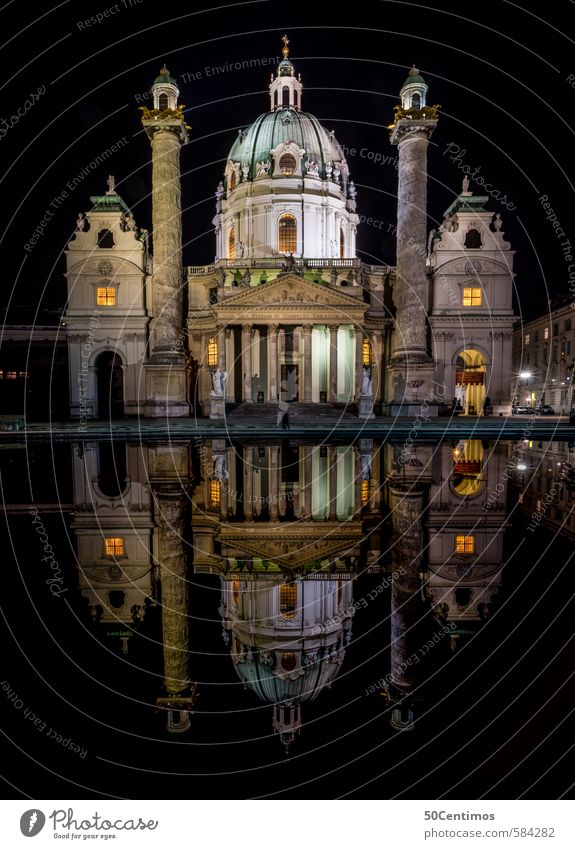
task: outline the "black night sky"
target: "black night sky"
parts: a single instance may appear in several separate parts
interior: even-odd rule
[[[405,2],[356,2],[344,12],[324,3],[295,9],[292,19],[283,6],[264,0],[204,8],[122,0],[116,4],[67,2],[39,13],[34,6],[9,4],[2,13],[5,37],[0,139],[5,171],[2,196],[3,300],[12,314],[16,307],[57,309],[66,303],[63,253],[80,210],[90,210],[90,195],[105,193],[107,173],[115,174],[121,195],[132,208],[140,226],[150,227],[150,147],[139,125],[138,107],[164,61],[178,79],[191,130],[190,143],[182,152],[185,264],[205,263],[213,260],[213,194],[236,134],[268,108],[269,59],[280,55],[282,33],[289,32],[292,58],[304,82],[303,109],[317,115],[347,149],[353,179],[358,187],[359,213],[377,224],[362,224],[358,240],[359,255],[367,261],[393,263],[397,174],[387,129],[407,68],[416,63],[429,84],[429,103],[442,105],[441,119],[430,146],[429,227],[438,222],[460,188],[465,164],[493,187],[489,208],[502,214],[505,234],[517,251],[517,307],[525,316],[546,310],[548,298],[569,292],[568,264],[540,198],[546,194],[566,238],[575,241],[571,212],[572,113],[575,106],[575,67],[569,34],[573,6],[565,2],[527,10],[507,1],[462,6],[449,0],[437,8]],[[89,170],[96,157],[124,138],[123,144],[104,164]],[[44,231],[30,250],[24,248],[39,225]],[[22,108],[33,92],[41,91],[29,112]],[[72,192],[66,185],[87,170]],[[234,71],[235,62],[250,65]],[[107,11],[102,21],[88,22]]]

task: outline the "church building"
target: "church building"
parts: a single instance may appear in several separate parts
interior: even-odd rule
[[[69,350],[71,415],[81,419],[135,415],[162,417],[195,415],[221,419],[231,414],[262,415],[285,403],[343,410],[364,419],[382,415],[433,415],[455,407],[461,415],[509,414],[512,400],[511,367],[513,252],[503,236],[501,216],[486,209],[487,197],[472,194],[467,177],[439,227],[428,234],[427,199],[427,147],[439,118],[439,107],[427,105],[428,85],[414,66],[402,86],[391,129],[391,143],[398,148],[397,250],[396,267],[367,263],[358,257],[358,194],[341,144],[317,118],[303,109],[304,87],[289,54],[289,39],[284,35],[283,57],[270,81],[268,109],[236,136],[215,192],[215,260],[207,265],[183,266],[180,155],[189,133],[176,81],[164,66],[152,86],[153,108],[142,107],[142,123],[152,145],[152,230],[141,229],[110,178],[107,194],[93,198],[91,211],[79,214],[76,233],[67,250],[69,306],[66,318]]]

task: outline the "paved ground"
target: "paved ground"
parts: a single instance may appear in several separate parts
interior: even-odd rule
[[[310,413],[289,414],[289,429],[284,430],[276,425],[276,409],[251,416],[230,414],[225,420],[193,419],[126,419],[110,421],[97,420],[82,425],[72,422],[31,423],[19,430],[0,429],[0,443],[53,440],[58,441],[76,441],[116,439],[132,441],[166,439],[255,438],[274,439],[280,437],[353,439],[358,437],[400,440],[415,435],[421,440],[470,438],[503,439],[531,438],[575,441],[575,425],[569,425],[567,417],[536,416],[486,417],[438,417],[425,421],[413,418],[391,418],[379,417],[369,420],[360,420],[346,411],[331,410],[320,415],[318,409]],[[10,422],[3,418],[2,428],[10,427]]]

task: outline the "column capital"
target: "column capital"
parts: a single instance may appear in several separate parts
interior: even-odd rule
[[[313,329],[313,325],[309,324],[305,324],[303,325],[302,326],[302,330],[304,334],[311,334],[311,333]]]

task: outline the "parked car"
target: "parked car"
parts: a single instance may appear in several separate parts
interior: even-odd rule
[[[530,408],[523,406],[517,405],[512,408],[512,413],[515,414],[519,415],[528,414]]]
[[[551,405],[547,404],[542,404],[537,409],[537,415],[555,415],[555,409]]]

